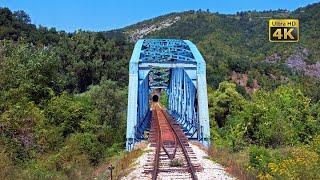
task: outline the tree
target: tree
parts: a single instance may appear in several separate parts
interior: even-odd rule
[[[218,127],[222,127],[226,124],[227,116],[234,110],[241,109],[244,99],[236,90],[236,84],[227,82],[226,81],[221,83],[220,83],[219,87],[217,91],[209,90],[209,106],[210,116],[211,120],[213,120],[217,122]]]
[[[22,101],[8,107],[8,109],[1,114],[0,119],[1,128],[0,131],[0,142],[9,148],[10,153],[10,158],[16,163],[20,163],[26,160],[34,158],[37,145],[36,134],[37,129],[37,125],[42,123],[45,119],[44,115],[38,107],[34,103],[23,100]]]
[[[286,145],[293,145],[299,143],[306,143],[315,135],[319,132],[319,121],[314,120],[316,115],[312,113],[312,105],[309,99],[302,94],[300,90],[287,86],[281,86],[272,92],[268,92],[261,90],[256,92],[252,98],[252,102],[245,103],[243,107],[243,111],[233,111],[228,118],[226,129],[230,130],[240,124],[244,127],[245,132],[241,138],[247,138],[247,142],[254,142],[260,145],[270,147],[276,147]]]
[[[56,93],[60,92],[63,84],[63,80],[59,71],[60,66],[58,60],[53,52],[49,50],[39,49],[30,46],[25,44],[15,45],[9,42],[5,42],[5,47],[4,58],[0,66],[0,86],[2,91],[7,91],[15,89],[19,89],[31,100],[39,104],[43,100],[51,97]]]
[[[22,10],[17,10],[19,11],[15,11],[13,14],[14,17],[22,23],[26,24],[30,24],[31,23],[31,19],[27,13]]]
[[[126,103],[125,99],[127,98],[126,94],[127,90],[119,88],[116,82],[104,79],[103,79],[99,86],[94,86],[89,90],[88,94],[97,109],[99,113],[99,119],[100,123],[104,125],[103,132],[101,132],[102,137],[107,144],[110,145],[117,142],[121,142],[124,140],[125,130]]]

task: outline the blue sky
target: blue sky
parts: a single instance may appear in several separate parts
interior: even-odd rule
[[[212,12],[227,13],[235,13],[239,11],[252,10],[287,9],[292,10],[312,3],[319,2],[314,0],[244,0],[243,1],[237,0],[49,0],[0,0],[0,7],[8,7],[12,10],[24,10],[29,14],[32,20],[32,23],[49,27],[55,27],[59,30],[65,30],[69,32],[79,29],[95,31],[109,30],[124,27],[131,24],[147,19],[172,12],[179,12],[189,10],[196,10],[200,8],[204,10],[208,9]]]

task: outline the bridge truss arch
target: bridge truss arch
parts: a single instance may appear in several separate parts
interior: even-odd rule
[[[189,139],[196,139],[206,146],[210,144],[210,133],[208,109],[207,87],[206,78],[206,64],[202,56],[196,47],[192,42],[187,40],[167,39],[141,39],[135,45],[131,58],[129,66],[128,108],[127,115],[126,149],[131,151],[135,143],[145,138],[144,133],[150,126],[150,121],[151,117],[150,106],[151,94],[156,94],[161,96],[161,92],[165,91],[168,95],[168,111],[181,126]]]

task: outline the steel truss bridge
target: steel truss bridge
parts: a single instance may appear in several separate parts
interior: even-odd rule
[[[126,143],[126,150],[131,151],[135,143],[145,139],[145,131],[149,131],[151,115],[150,106],[150,101],[158,99],[164,91],[168,96],[168,111],[181,126],[188,138],[198,140],[207,147],[210,142],[210,133],[208,109],[207,87],[206,80],[206,65],[202,56],[194,44],[188,40],[166,39],[142,39],[136,43],[131,57],[129,69],[129,82],[127,122]]]

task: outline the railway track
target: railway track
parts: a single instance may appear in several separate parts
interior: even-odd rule
[[[153,180],[160,179],[197,179],[196,172],[203,170],[198,162],[196,157],[191,148],[186,137],[179,124],[176,124],[172,117],[164,110],[160,106],[158,103],[153,104],[152,117],[151,127],[149,141],[151,142],[151,146],[155,148],[155,152],[153,156],[149,160],[149,165],[144,167],[146,173],[151,173]]]

